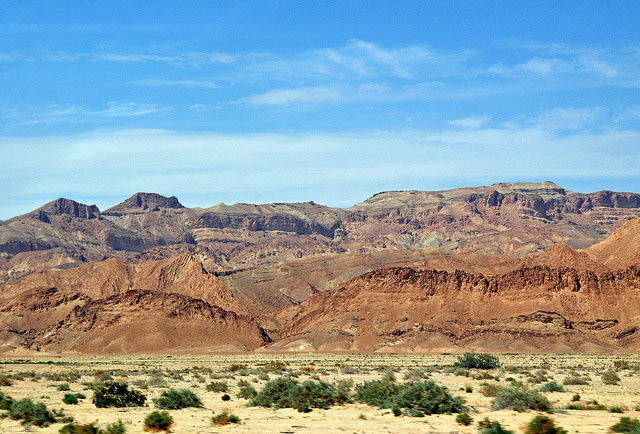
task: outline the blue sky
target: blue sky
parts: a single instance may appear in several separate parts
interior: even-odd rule
[[[640,35],[639,2],[423,1],[325,1],[321,2],[237,1],[0,1],[0,220],[24,213],[60,196],[106,208],[141,190],[177,196],[187,206],[205,206],[223,202],[313,201],[336,206],[350,206],[381,190],[402,189],[434,190],[499,182],[552,180],[567,188],[585,192],[605,189],[640,192]]]

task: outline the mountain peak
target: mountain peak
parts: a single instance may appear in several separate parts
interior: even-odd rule
[[[139,192],[117,205],[108,209],[103,213],[108,214],[116,214],[130,211],[157,210],[161,208],[180,209],[184,208],[184,207],[175,196],[168,197],[155,193]]]
[[[32,213],[44,218],[47,215],[68,215],[81,218],[92,219],[100,218],[100,209],[95,205],[86,205],[67,198],[59,198],[46,204]]]

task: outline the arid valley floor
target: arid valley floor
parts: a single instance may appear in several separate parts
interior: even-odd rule
[[[350,433],[404,432],[409,433],[476,433],[478,421],[487,417],[518,433],[540,412],[533,411],[491,410],[492,397],[484,396],[482,383],[504,385],[516,380],[535,390],[550,380],[562,385],[567,377],[583,376],[588,378],[588,385],[563,385],[564,391],[545,393],[553,406],[550,416],[570,433],[604,433],[622,417],[640,417],[640,356],[612,355],[499,355],[501,367],[493,370],[457,369],[453,367],[458,358],[453,355],[355,355],[305,354],[281,356],[254,354],[245,355],[124,357],[111,358],[46,356],[35,358],[2,358],[0,372],[7,385],[0,388],[0,392],[16,399],[28,397],[49,407],[61,409],[80,423],[96,422],[99,427],[119,419],[127,423],[127,433],[142,433],[144,417],[155,409],[152,399],[168,388],[189,389],[202,399],[203,407],[169,411],[175,422],[171,430],[176,433],[248,432],[293,433],[345,432]],[[455,414],[434,415],[422,417],[394,416],[390,410],[359,403],[353,403],[302,413],[290,408],[276,409],[247,406],[248,400],[237,397],[237,381],[246,380],[258,390],[269,380],[282,376],[292,376],[301,382],[312,378],[333,383],[339,380],[351,380],[355,385],[381,378],[390,371],[399,382],[426,378],[447,387],[452,394],[464,398],[474,421],[468,426],[457,424]],[[113,408],[99,409],[92,402],[91,384],[110,377],[127,383],[131,387],[144,393],[148,398],[146,407]],[[64,424],[58,423],[43,428],[27,427],[5,417],[0,422],[0,432],[8,434],[28,432],[57,433]],[[212,416],[226,410],[240,417],[240,423],[216,426],[211,423]],[[230,401],[222,401],[223,393],[207,391],[206,386],[212,382],[225,382],[229,387]],[[65,405],[61,399],[69,392],[80,392],[87,396],[76,405]],[[621,381],[615,385],[604,385],[600,373],[615,369]],[[602,405],[600,410],[566,409],[571,404],[587,404],[594,401]],[[284,371],[271,368],[283,364]],[[616,408],[624,414],[609,412]],[[580,401],[572,401],[577,393]]]

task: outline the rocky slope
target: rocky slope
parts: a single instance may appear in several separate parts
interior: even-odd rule
[[[497,276],[406,268],[393,268],[374,271],[352,279],[337,289],[313,295],[301,305],[283,311],[280,316],[285,338],[269,347],[273,351],[292,350],[387,352],[459,351],[468,348],[495,351],[605,352],[623,350],[637,350],[640,346],[639,334],[640,268],[635,266],[613,273],[600,274],[568,268],[537,267],[523,268]]]
[[[378,253],[391,256],[381,262],[396,263],[396,251],[422,249],[426,252],[494,254],[522,257],[542,251],[554,243],[565,243],[572,248],[586,248],[602,240],[628,220],[640,213],[640,194],[605,191],[587,194],[572,192],[549,182],[538,183],[504,183],[483,187],[431,192],[417,191],[383,192],[349,209],[332,208],[312,203],[293,203],[217,205],[206,209],[184,207],[176,198],[150,193],[138,193],[121,203],[104,211],[66,199],[58,199],[32,212],[3,222],[0,226],[0,282],[26,275],[41,266],[73,267],[85,262],[114,258],[130,263],[172,257],[185,253],[195,254],[209,271],[223,271],[276,266],[294,261],[325,256],[341,259],[343,255]],[[372,264],[363,268],[374,269],[376,265]]]
[[[640,263],[640,219],[636,218],[626,223],[615,231],[611,236],[599,243],[592,246],[585,251],[593,260],[603,264],[612,269],[617,269]]]
[[[6,283],[0,291],[0,348],[5,351],[18,347],[56,351],[77,351],[89,353],[106,353],[240,351],[255,349],[271,340],[250,314],[256,307],[248,300],[238,300],[216,277],[203,270],[202,264],[188,254],[168,260],[129,264],[113,259],[65,270],[44,269],[17,280]]]

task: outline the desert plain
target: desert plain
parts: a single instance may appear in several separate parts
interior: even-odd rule
[[[623,417],[640,417],[640,355],[534,354],[499,354],[501,367],[489,370],[456,368],[457,355],[305,354],[276,355],[253,353],[245,354],[205,356],[171,355],[103,357],[46,355],[22,358],[6,357],[0,360],[0,374],[6,381],[0,392],[15,399],[28,398],[62,410],[79,424],[95,423],[101,427],[118,420],[125,422],[128,433],[143,433],[144,417],[156,409],[152,400],[170,388],[191,390],[201,398],[203,407],[168,410],[174,421],[172,433],[252,432],[279,433],[385,433],[476,433],[478,421],[488,418],[515,432],[524,432],[527,425],[540,411],[491,410],[492,397],[485,396],[483,384],[505,385],[518,380],[533,390],[553,380],[562,387],[564,391],[543,393],[553,405],[549,416],[570,433],[593,433],[606,432]],[[446,387],[452,395],[463,397],[474,422],[467,426],[456,423],[456,414],[428,415],[424,417],[394,416],[391,410],[359,403],[349,403],[303,413],[291,408],[274,409],[247,405],[250,401],[237,397],[239,380],[245,380],[258,390],[268,381],[283,376],[293,377],[300,382],[310,379],[317,379],[331,383],[346,379],[357,385],[390,374],[399,382],[428,379]],[[97,408],[92,402],[91,385],[106,379],[124,382],[147,396],[147,407]],[[29,432],[58,433],[64,423],[56,423],[47,427],[34,427],[6,418],[0,421],[0,432],[8,434]],[[239,416],[240,424],[212,425],[211,417],[224,412]],[[229,401],[221,400],[224,393],[208,391],[206,386],[213,382],[225,382],[228,386]],[[619,384],[603,384],[600,374],[613,369],[620,378]],[[75,406],[62,403],[65,394],[75,392],[86,395]],[[588,380],[586,385],[565,385],[566,379],[577,375]],[[600,409],[567,409],[570,405],[595,403]]]

